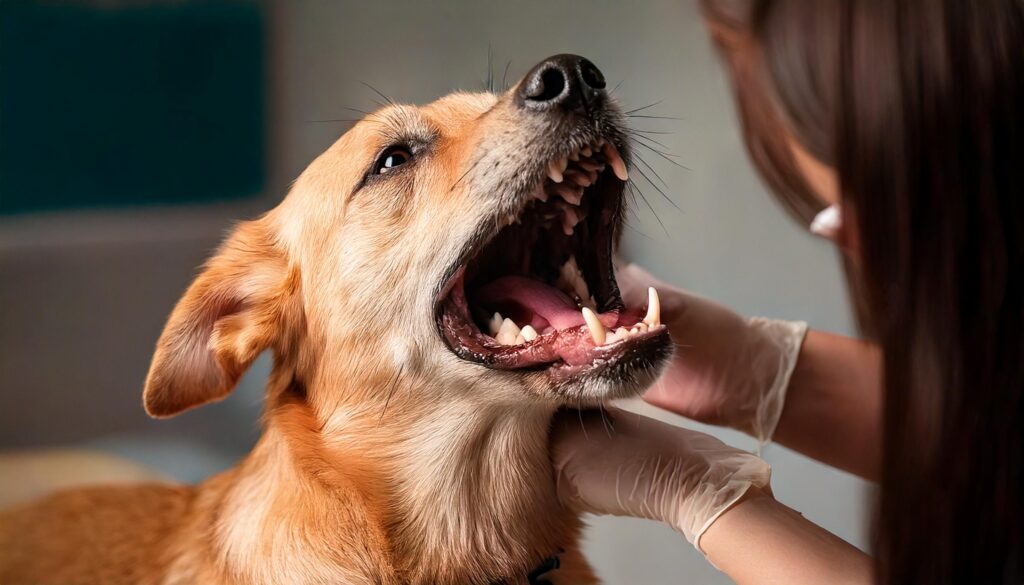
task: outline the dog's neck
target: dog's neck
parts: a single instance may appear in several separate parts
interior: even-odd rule
[[[520,576],[543,559],[576,541],[580,522],[557,504],[548,453],[548,429],[554,406],[542,403],[489,405],[471,392],[446,392],[445,404],[425,405],[417,397],[440,395],[423,388],[423,382],[399,382],[399,386],[388,390],[386,401],[368,400],[318,413],[307,405],[292,402],[272,410],[263,439],[240,469],[237,485],[232,488],[226,510],[236,509],[233,522],[253,527],[253,496],[270,503],[275,516],[296,510],[294,519],[274,518],[277,535],[302,533],[282,528],[290,522],[320,525],[331,517],[367,510],[368,516],[357,521],[369,533],[354,537],[380,541],[395,574],[378,576],[381,582],[460,583]],[[353,547],[353,535],[326,535],[324,542],[297,544],[278,543],[291,554],[327,555],[338,546]],[[330,389],[331,396],[351,396],[359,390]],[[308,559],[324,578],[322,560]],[[295,498],[304,491],[316,492],[299,502]],[[310,396],[324,388],[309,388]]]

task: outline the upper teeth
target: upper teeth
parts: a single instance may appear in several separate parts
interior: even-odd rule
[[[624,162],[614,145],[610,142],[606,142],[603,147],[603,151],[616,176],[623,181],[628,181],[628,173]]]
[[[593,308],[596,304],[591,295],[588,287],[574,256],[570,256],[568,260],[559,268],[559,276],[555,284],[560,289],[568,294],[577,296],[583,304],[587,305]]]
[[[581,309],[584,322],[595,346],[610,345],[619,341],[663,328],[660,319],[660,301],[656,290],[652,286],[649,290],[649,299],[647,313],[644,319],[628,328],[620,327],[613,331],[606,329],[592,308],[585,306]],[[518,345],[534,341],[541,336],[529,323],[520,329],[516,323],[508,318],[503,318],[500,313],[495,313],[488,324],[491,336],[501,345]],[[547,328],[545,334],[551,329]]]
[[[548,163],[547,176],[555,183],[561,183],[567,178],[566,171],[570,162],[584,170],[600,172],[606,165],[592,158],[595,153],[603,153],[607,162],[612,168],[618,178],[624,181],[628,180],[628,174],[624,161],[613,143],[602,138],[593,143],[574,150],[567,155],[556,158]],[[588,186],[595,180],[591,178],[590,183],[586,184],[575,181],[582,186]],[[584,175],[577,173],[573,173],[577,180]]]
[[[551,180],[556,183],[561,183],[563,180],[563,173],[565,166],[561,165],[561,160],[554,160],[549,163],[548,171],[548,175]]]
[[[597,182],[599,173],[609,164],[617,177],[624,181],[628,178],[624,161],[614,145],[604,139],[599,139],[593,143],[574,150],[566,156],[557,157],[549,162],[546,170],[548,182],[541,183],[532,195],[542,202],[547,202],[551,196],[556,196],[570,206],[562,206],[562,231],[568,236],[572,236],[576,225],[586,217],[586,212],[582,206],[586,188]],[[604,163],[592,157],[599,153],[604,155]]]

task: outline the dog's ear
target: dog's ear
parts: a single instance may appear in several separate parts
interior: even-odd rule
[[[281,333],[284,307],[294,295],[298,279],[289,268],[287,260],[274,241],[273,233],[263,219],[241,224],[208,262],[173,310],[157,345],[144,388],[143,400],[146,411],[153,417],[168,417],[209,402],[223,399],[234,388],[242,374],[262,351],[273,344]]]

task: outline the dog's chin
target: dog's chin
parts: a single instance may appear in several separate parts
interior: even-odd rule
[[[657,380],[672,355],[672,345],[667,335],[657,335],[623,348],[621,353],[601,363],[577,369],[552,368],[548,374],[549,396],[558,401],[575,406],[595,406],[617,399],[636,397]]]
[[[652,289],[645,305],[629,307],[622,300],[614,274],[613,251],[621,225],[625,164],[611,139],[598,137],[590,144],[570,150],[546,164],[530,190],[524,193],[519,211],[493,222],[493,230],[466,246],[463,257],[443,283],[436,305],[437,330],[451,351],[461,359],[491,368],[521,373],[528,386],[555,399],[575,404],[591,404],[636,395],[655,380],[673,351],[667,328],[661,324],[657,293]]]

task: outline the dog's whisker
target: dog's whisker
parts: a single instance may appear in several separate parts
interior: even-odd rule
[[[625,114],[626,117],[631,118],[651,119],[664,120],[670,120],[681,121],[685,120],[685,118],[669,116],[661,116],[646,114]]]
[[[508,91],[509,86],[506,80],[508,72],[512,62],[510,59],[506,64],[503,74],[502,79],[502,91]]]
[[[664,102],[664,99],[661,99],[648,105],[637,108],[623,112],[623,115],[628,115],[648,109],[655,106],[659,105]]]
[[[659,215],[655,210],[643,192],[634,180],[630,180],[628,184],[639,196],[661,227],[666,236],[671,240],[671,236]]]
[[[390,97],[386,95],[375,87],[364,81],[360,81],[358,82],[370,89],[386,101],[388,105],[397,105]],[[385,104],[381,104],[382,106]]]

